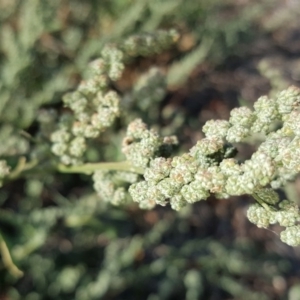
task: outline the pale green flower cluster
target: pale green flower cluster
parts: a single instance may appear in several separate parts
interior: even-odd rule
[[[227,144],[222,144],[221,140],[213,138],[205,138],[197,143],[188,153],[168,159],[160,157],[154,158],[150,163],[149,167],[145,169],[144,175],[145,181],[140,182],[131,186],[129,191],[136,202],[143,202],[143,207],[149,193],[151,196],[150,202],[164,205],[169,202],[173,208],[179,209],[187,203],[192,203],[206,199],[212,194],[219,198],[226,198],[233,195],[251,194],[257,189],[268,184],[274,175],[275,169],[269,156],[263,153],[256,153],[252,155],[251,159],[247,160],[244,164],[240,164],[232,158],[224,158],[220,163],[219,159],[221,154],[226,152]],[[141,187],[146,188],[143,194],[139,192]]]
[[[280,237],[282,241],[291,246],[299,246],[300,244],[300,225],[296,225],[294,226],[288,227],[283,231],[281,232]]]
[[[273,100],[265,96],[258,99],[253,110],[245,107],[235,108],[231,112],[229,121],[221,120],[210,120],[202,127],[206,137],[201,140],[185,154],[171,158],[158,156],[159,137],[146,129],[146,125],[139,120],[131,125],[123,150],[129,161],[146,168],[144,174],[144,180],[131,185],[129,191],[134,201],[139,203],[140,207],[149,209],[158,204],[163,206],[169,203],[173,209],[178,210],[188,203],[204,200],[213,195],[218,198],[226,198],[246,194],[253,195],[260,205],[251,206],[248,213],[248,219],[259,227],[266,227],[271,224],[277,223],[288,228],[282,234],[282,239],[290,245],[296,245],[299,239],[294,228],[300,219],[298,207],[290,203],[286,200],[280,203],[278,195],[272,188],[279,188],[296,175],[300,170],[300,108],[300,90],[295,87],[291,87],[281,92]],[[235,148],[231,143],[239,142],[256,133],[265,134],[265,140],[247,161],[239,162],[234,158]]]
[[[280,236],[281,240],[291,246],[296,246],[300,245],[300,226],[296,224],[300,221],[299,207],[295,204],[292,203],[287,200],[284,200],[278,204],[278,210],[271,209],[267,206],[262,206],[258,204],[254,204],[249,207],[247,214],[248,219],[259,227],[262,228],[266,228],[272,224],[279,223],[280,226],[286,227],[286,229],[281,232]]]
[[[87,139],[93,139],[98,137],[101,133],[111,126],[120,114],[120,109],[119,105],[120,99],[117,93],[108,88],[109,79],[114,80],[118,79],[121,75],[123,69],[118,65],[122,64],[122,55],[117,55],[116,51],[110,51],[111,56],[109,60],[106,48],[103,55],[106,59],[101,58],[91,63],[92,77],[86,81],[82,81],[77,90],[74,92],[66,94],[63,98],[64,105],[72,110],[73,114],[68,116],[68,122],[65,122],[66,114],[60,119],[57,130],[53,132],[51,136],[52,146],[52,151],[55,155],[59,156],[62,163],[67,165],[80,163],[87,147]],[[115,58],[115,63],[112,63],[113,58]]]
[[[96,191],[101,199],[114,205],[120,205],[125,203],[128,199],[128,195],[126,192],[128,185],[133,183],[138,180],[138,175],[134,173],[122,171],[115,172],[98,170],[99,171],[94,172],[93,176],[94,186],[95,191]]]
[[[123,140],[122,147],[122,151],[125,155],[127,160],[131,162],[135,166],[144,168],[148,166],[149,162],[155,157],[162,155],[166,156],[170,155],[172,150],[173,146],[177,145],[177,138],[172,136],[163,138],[159,136],[158,132],[154,130],[149,130],[146,125],[141,119],[137,119],[132,122],[128,125],[126,136]]]
[[[117,45],[108,45],[102,50],[101,57],[90,64],[90,77],[82,81],[76,91],[66,94],[63,98],[64,106],[71,110],[72,114],[67,113],[62,116],[58,123],[57,129],[51,134],[52,152],[59,157],[61,162],[66,165],[74,165],[82,163],[83,156],[86,150],[88,139],[93,139],[98,137],[101,133],[111,126],[120,114],[120,98],[116,91],[110,88],[111,82],[120,79],[124,69],[124,64],[133,56],[155,54],[169,47],[178,39],[177,31],[171,30],[169,31],[160,31],[154,34],[144,34],[132,36],[121,43]]]

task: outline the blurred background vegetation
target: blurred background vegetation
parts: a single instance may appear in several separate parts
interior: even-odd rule
[[[105,43],[117,41],[131,34],[159,29],[177,28],[181,35],[178,45],[166,52],[151,58],[138,58],[130,63],[124,75],[115,88],[123,95],[127,116],[140,116],[150,125],[160,128],[166,134],[178,134],[181,145],[180,151],[185,151],[202,136],[201,128],[205,121],[214,118],[228,118],[230,109],[241,104],[251,106],[258,96],[275,92],[291,84],[300,85],[300,6],[298,0],[100,0],[0,0],[0,157],[7,159],[13,167],[21,156],[30,157],[32,149],[42,152],[45,145],[36,145],[23,133],[36,134],[45,109],[63,110],[61,98],[64,93],[75,88],[86,71],[88,62],[97,57]],[[91,178],[82,175],[34,174],[27,178],[9,182],[0,190],[0,230],[16,264],[25,274],[21,277],[6,268],[3,257],[0,263],[0,300],[17,299],[35,300],[44,299],[185,299],[189,300],[204,299],[300,299],[300,250],[283,245],[276,234],[278,228],[267,231],[250,224],[245,217],[245,212],[251,199],[244,197],[219,201],[212,199],[188,207],[179,212],[172,211],[169,207],[162,207],[149,211],[142,211],[133,203],[124,207],[117,208],[102,202],[92,189]],[[93,145],[89,154],[91,160],[120,160],[119,146],[122,130],[116,126]],[[143,78],[152,78],[154,66],[160,67],[162,79],[159,83],[148,82],[148,89],[143,89]],[[299,181],[284,191],[297,202]],[[248,157],[257,145],[253,142],[252,146],[240,145],[241,157]],[[153,91],[150,84],[163,84],[155,100],[146,97]]]

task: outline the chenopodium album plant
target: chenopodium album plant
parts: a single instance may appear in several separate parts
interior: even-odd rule
[[[60,160],[55,167],[57,171],[69,173],[83,173],[92,175],[95,189],[103,200],[118,206],[132,199],[143,209],[151,209],[157,205],[164,205],[170,204],[173,209],[179,210],[187,204],[207,199],[210,195],[220,199],[225,199],[231,196],[252,195],[256,200],[255,204],[250,205],[247,215],[250,221],[260,227],[266,228],[271,224],[278,223],[286,229],[280,235],[282,241],[292,246],[300,245],[300,217],[298,205],[285,199],[281,199],[276,191],[290,181],[300,172],[300,89],[293,86],[279,93],[273,99],[263,95],[256,102],[252,110],[246,107],[235,108],[231,111],[229,120],[210,120],[202,127],[205,137],[197,142],[188,152],[178,156],[172,154],[178,142],[175,136],[161,137],[157,131],[151,129],[140,119],[136,119],[129,123],[122,145],[122,151],[127,160],[119,162],[85,163],[85,154],[90,140],[98,138],[100,134],[113,125],[115,121],[121,114],[121,97],[113,88],[113,82],[120,79],[125,65],[132,57],[152,55],[158,53],[171,46],[178,38],[177,32],[172,30],[132,36],[121,43],[105,47],[100,58],[90,64],[90,78],[81,82],[76,91],[67,94],[62,98],[66,109],[57,122],[54,112],[49,112],[40,118],[41,126],[41,134],[50,137],[52,153]],[[264,140],[250,159],[240,162],[235,157],[237,153],[236,144],[256,134],[260,134]],[[7,177],[15,178],[20,170],[14,170],[9,174],[8,164],[3,160],[0,166],[0,175],[3,180]],[[23,170],[36,166],[37,162],[33,162]],[[42,154],[40,150],[33,155],[38,159]]]

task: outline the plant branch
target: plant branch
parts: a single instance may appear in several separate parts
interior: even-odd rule
[[[6,267],[10,274],[17,278],[22,277],[24,273],[15,265],[11,257],[10,252],[5,241],[3,237],[0,232],[0,252],[4,266]]]
[[[14,180],[20,177],[23,172],[31,169],[38,165],[38,160],[34,160],[27,163],[25,157],[20,157],[17,165],[14,169],[7,177],[8,180]]]
[[[57,167],[57,171],[61,172],[62,173],[79,173],[90,174],[98,170],[108,170],[124,171],[133,172],[139,174],[144,174],[144,169],[139,167],[134,166],[127,161],[122,161],[124,162],[109,162],[93,163],[89,163],[81,165],[68,166],[61,164],[60,163]]]

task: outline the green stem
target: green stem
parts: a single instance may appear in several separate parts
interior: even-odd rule
[[[49,233],[46,228],[46,230],[45,231],[41,230],[37,230],[32,236],[30,240],[26,243],[15,248],[13,252],[14,257],[20,261],[21,261],[30,256],[30,254],[37,250],[38,249],[43,245],[45,244],[46,239],[49,234]]]
[[[8,180],[14,180],[18,178],[22,175],[22,173],[31,169],[37,166],[38,165],[38,161],[36,160],[31,161],[27,163],[26,162],[26,158],[24,157],[20,157],[17,165],[15,168],[7,177]]]
[[[57,171],[64,173],[81,173],[90,174],[98,170],[108,170],[125,171],[132,172],[140,174],[144,174],[144,169],[142,168],[131,165],[128,161],[125,161],[121,162],[111,162],[93,163],[89,163],[81,165],[70,166],[66,166],[60,163],[57,167]]]
[[[144,169],[140,167],[133,166],[130,162],[126,161],[118,162],[110,162],[92,163],[88,163],[80,165],[68,166],[61,164],[56,165],[58,166],[48,168],[42,167],[39,168],[39,160],[34,160],[26,163],[26,157],[20,157],[17,165],[6,178],[7,181],[9,181],[17,179],[26,173],[26,172],[31,171],[34,173],[41,172],[50,172],[57,171],[63,173],[76,173],[91,174],[98,170],[103,170],[126,171],[135,173],[140,174],[144,174]]]
[[[6,267],[10,274],[17,278],[21,277],[23,276],[23,272],[15,265],[11,257],[10,252],[5,241],[3,237],[0,232],[0,252],[4,266]]]

